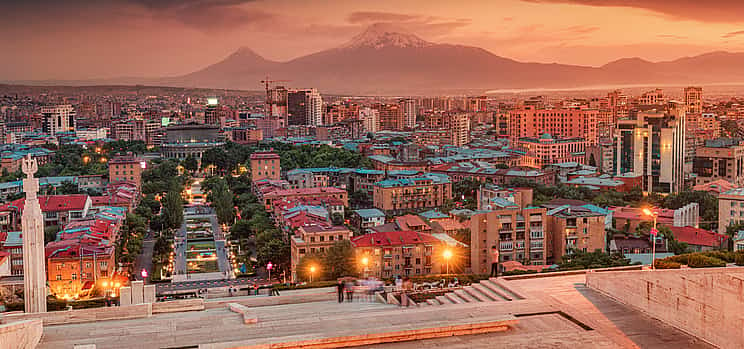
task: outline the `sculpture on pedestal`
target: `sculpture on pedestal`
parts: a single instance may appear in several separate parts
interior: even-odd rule
[[[38,169],[37,161],[29,154],[22,162],[22,171],[27,175],[23,180],[23,188],[26,195],[21,219],[22,227],[24,273],[24,289],[25,313],[46,312],[47,306],[46,301],[47,297],[44,240],[44,229],[42,213],[37,195],[39,188],[39,180],[33,177]]]

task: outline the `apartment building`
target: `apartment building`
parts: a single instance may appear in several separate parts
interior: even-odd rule
[[[514,205],[510,207],[473,215],[471,219],[471,241],[470,245],[471,251],[471,264],[472,272],[485,274],[490,271],[491,257],[491,251],[494,246],[500,250],[499,256],[500,262],[517,261],[525,265],[546,265],[548,255],[548,246],[546,239],[547,209],[534,207],[522,209]]]
[[[695,180],[696,185],[704,184],[723,179],[728,181],[739,187],[744,186],[744,143],[736,139],[717,139],[713,140],[705,141],[704,146],[697,148],[693,164],[693,173],[696,175]]]
[[[526,151],[521,160],[521,166],[526,166],[536,168],[542,168],[548,165],[559,163],[572,162],[583,164],[585,160],[587,141],[582,138],[569,138],[557,139],[546,132],[538,138],[526,137],[520,138],[515,144],[515,148]]]
[[[443,258],[436,258],[444,252],[445,245],[438,239],[429,234],[410,231],[393,231],[391,232],[379,232],[356,237],[351,240],[352,246],[354,248],[355,260],[359,263],[362,274],[366,277],[389,278],[395,276],[417,276],[441,273]],[[451,261],[454,267],[455,261]]]
[[[598,141],[598,132],[597,127],[598,111],[593,109],[567,108],[557,109],[550,109],[538,108],[535,106],[524,105],[509,112],[508,131],[509,137],[511,142],[515,142],[519,139],[525,137],[537,138],[546,133],[558,138],[584,138],[588,144],[596,144]]]
[[[373,199],[374,207],[387,212],[400,212],[410,210],[417,210],[438,207],[444,204],[445,201],[452,198],[452,184],[448,176],[439,174],[427,173],[418,177],[383,180],[374,184],[373,195]]]
[[[279,180],[281,171],[281,162],[280,157],[278,154],[270,152],[259,152],[251,154],[250,159],[252,181],[257,181],[262,179]]]
[[[323,224],[312,224],[305,226],[300,226],[295,234],[290,238],[291,256],[291,268],[292,280],[297,280],[298,271],[297,270],[297,265],[302,258],[306,255],[324,253],[338,241],[346,240],[350,240],[353,234],[349,229],[344,226],[334,226]]]

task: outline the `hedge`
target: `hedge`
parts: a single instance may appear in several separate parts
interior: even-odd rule
[[[708,251],[706,252],[689,253],[685,254],[672,256],[654,261],[655,268],[660,269],[679,269],[683,265],[687,265],[691,268],[725,267],[727,263],[735,262],[739,265],[744,265],[744,253],[740,252],[714,251]]]

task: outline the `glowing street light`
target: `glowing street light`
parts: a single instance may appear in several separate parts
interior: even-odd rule
[[[366,256],[361,259],[361,262],[364,268],[364,278],[367,278],[368,269],[368,265],[369,261],[368,256],[367,258]]]
[[[312,284],[313,280],[313,276],[315,272],[316,269],[315,266],[311,266],[310,269],[310,281]]]
[[[655,271],[655,247],[658,233],[657,226],[657,222],[658,212],[652,210],[648,208],[643,208],[643,212],[645,215],[653,217],[653,228],[649,231],[653,241],[652,244],[652,252],[651,269]]]
[[[269,261],[266,267],[266,268],[268,272],[268,279],[270,283],[271,281],[271,271],[273,267],[273,264],[270,262]]]
[[[452,256],[453,255],[451,250],[447,249],[443,252],[443,256],[446,262],[446,266],[447,274],[449,274],[449,262]]]

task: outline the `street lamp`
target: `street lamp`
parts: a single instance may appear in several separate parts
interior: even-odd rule
[[[271,281],[271,271],[273,267],[273,264],[270,262],[269,261],[266,267],[266,268],[268,272],[268,279],[270,283]]]
[[[443,256],[446,262],[446,266],[447,274],[449,274],[449,262],[452,256],[453,255],[451,250],[447,249],[443,252]]]
[[[368,267],[369,261],[368,257],[364,256],[361,260],[362,265],[363,265],[364,276],[365,280],[368,276],[367,277],[368,271]]]
[[[312,284],[313,280],[313,275],[316,269],[315,266],[311,266],[310,269],[310,281]]]
[[[652,245],[652,254],[651,269],[655,271],[655,248],[658,231],[657,228],[657,222],[658,212],[653,211],[648,208],[643,208],[643,212],[645,215],[653,217],[653,226],[651,230],[650,229],[650,234],[653,240]]]

